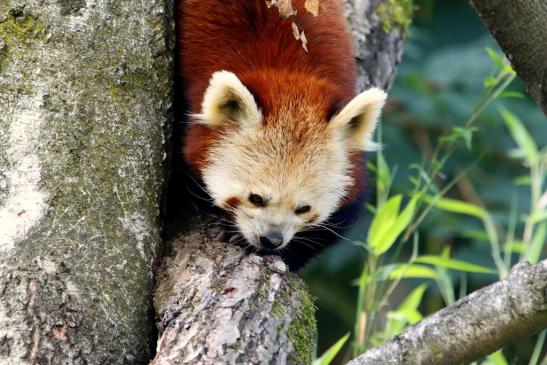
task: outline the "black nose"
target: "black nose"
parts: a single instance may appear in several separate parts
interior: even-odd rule
[[[283,236],[281,232],[279,231],[269,231],[259,237],[259,239],[261,246],[268,249],[274,249],[281,245],[283,242]]]

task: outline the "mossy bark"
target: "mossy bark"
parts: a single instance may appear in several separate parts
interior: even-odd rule
[[[315,331],[314,305],[301,280],[289,271],[280,258],[276,256],[262,257],[246,253],[241,248],[215,240],[214,224],[209,228],[206,220],[195,217],[183,223],[183,229],[176,238],[170,241],[167,246],[171,250],[164,260],[157,274],[158,283],[154,302],[157,312],[159,328],[161,332],[153,365],[200,364],[311,364],[311,352]]]
[[[121,2],[112,0],[74,1],[3,0],[0,6],[0,364],[145,364],[153,346],[153,320],[151,304],[152,266],[159,241],[158,215],[163,176],[164,143],[171,116],[172,71],[171,4],[162,0]]]

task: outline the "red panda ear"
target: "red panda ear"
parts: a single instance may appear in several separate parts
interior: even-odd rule
[[[330,120],[329,127],[338,133],[342,133],[343,137],[349,140],[352,149],[368,151],[378,149],[379,145],[372,140],[373,134],[382,108],[385,102],[387,96],[385,92],[377,88],[371,88],[354,97],[341,111]]]
[[[204,124],[214,127],[222,126],[228,123],[235,123],[243,127],[253,127],[259,125],[262,120],[262,115],[250,91],[245,87],[234,73],[226,71],[218,71],[213,74],[211,78],[202,103],[202,112],[193,116]]]

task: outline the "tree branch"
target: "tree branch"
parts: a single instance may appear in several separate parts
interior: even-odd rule
[[[475,9],[512,64],[518,75],[525,84],[530,94],[547,116],[547,3],[543,0],[470,0],[471,4]]]
[[[216,230],[207,227],[203,220],[195,218],[186,224],[187,230],[168,244],[172,251],[162,265],[157,275],[158,283],[154,303],[157,311],[158,325],[161,335],[153,365],[166,365],[175,364],[175,358],[182,363],[217,364],[233,364],[282,363],[307,364],[311,362],[311,352],[315,330],[314,307],[302,281],[294,274],[288,272],[285,264],[276,256],[262,257],[247,253],[235,245],[219,242],[210,235]]]
[[[463,364],[469,363],[493,352],[498,349],[539,332],[547,327],[547,259],[533,266],[528,263],[521,263],[515,266],[507,278],[475,292],[436,313],[413,326],[408,328],[400,335],[378,347],[369,351],[352,361],[347,365],[377,365],[423,364],[434,365]]]

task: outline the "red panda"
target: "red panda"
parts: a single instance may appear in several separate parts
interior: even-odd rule
[[[189,111],[189,120],[183,146],[184,158],[191,171],[203,184],[214,204],[227,212],[248,245],[259,250],[281,254],[293,269],[297,268],[335,239],[340,227],[353,220],[362,203],[364,179],[362,152],[377,148],[371,137],[386,97],[382,90],[372,88],[356,96],[356,65],[339,0],[320,0],[320,13],[316,16],[306,11],[303,0],[292,0],[296,15],[284,20],[275,6],[268,7],[265,0],[184,0],[179,3],[177,19],[178,72]],[[293,22],[307,37],[307,51],[295,38],[292,27]]]

